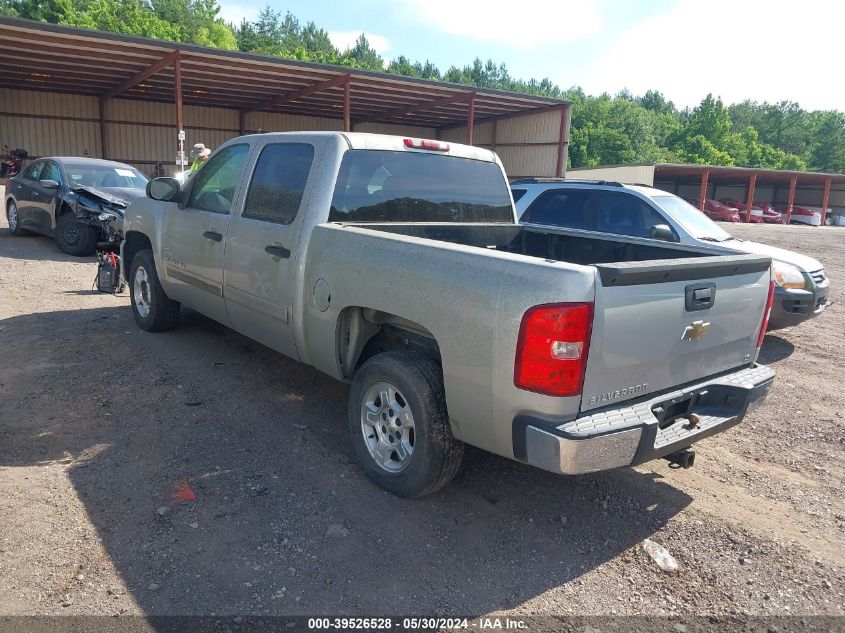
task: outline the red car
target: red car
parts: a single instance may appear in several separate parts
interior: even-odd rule
[[[760,203],[756,202],[752,204],[750,222],[755,223],[785,224],[784,220],[778,212],[768,203]],[[721,202],[738,210],[743,221],[745,221],[745,213],[747,210],[747,204],[735,200],[727,199],[722,199]]]
[[[805,207],[794,205],[793,206],[791,217],[791,223],[796,224],[802,224],[814,226],[821,226],[821,213],[817,210],[812,209]],[[781,205],[777,208],[785,218],[786,212],[786,205]]]
[[[705,199],[704,208],[703,212],[711,219],[715,221],[732,222],[742,222],[737,208],[722,203],[717,200]],[[693,206],[698,208],[700,202],[695,199],[686,199]]]

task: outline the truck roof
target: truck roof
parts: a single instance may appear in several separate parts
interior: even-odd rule
[[[289,136],[300,136],[304,135],[320,137],[337,136],[344,138],[351,149],[359,149],[393,151],[424,151],[432,153],[440,153],[452,156],[490,162],[497,162],[497,157],[494,152],[481,148],[458,143],[420,137],[391,135],[357,132],[313,131],[303,131],[301,132],[278,132],[262,133],[260,137],[275,136],[282,138]],[[414,141],[429,140],[447,149],[441,150],[407,147],[404,139],[410,139]]]

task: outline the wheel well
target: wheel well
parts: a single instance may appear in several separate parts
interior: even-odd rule
[[[122,264],[125,279],[129,277],[128,276],[132,261],[137,253],[143,250],[152,248],[151,242],[145,234],[134,231],[130,231],[124,236],[123,257]]]
[[[433,334],[422,325],[399,316],[370,308],[356,307],[348,307],[339,316],[337,332],[339,361],[343,375],[347,378],[351,378],[360,366],[370,358],[380,353],[398,350],[408,350],[429,358],[439,365],[441,361],[439,345]]]

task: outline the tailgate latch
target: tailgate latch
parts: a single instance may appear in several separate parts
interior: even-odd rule
[[[689,312],[709,309],[714,305],[716,294],[716,284],[713,282],[705,282],[707,283],[692,284],[685,286],[685,309]]]

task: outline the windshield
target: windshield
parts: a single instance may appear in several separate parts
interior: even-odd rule
[[[109,165],[85,163],[63,163],[63,167],[71,187],[120,188],[141,189],[146,187],[149,178],[131,166],[118,164],[114,165]]]
[[[652,199],[659,207],[665,211],[692,236],[701,239],[716,241],[727,241],[733,237],[696,208],[684,200],[674,195],[654,196]]]
[[[347,151],[343,157],[329,215],[329,222],[489,222],[514,224],[514,215],[508,185],[500,167],[495,163],[432,153],[361,150]]]

